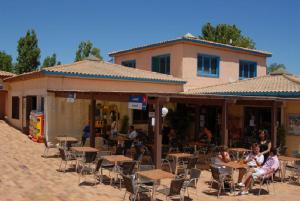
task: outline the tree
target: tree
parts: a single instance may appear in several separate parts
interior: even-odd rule
[[[286,68],[284,64],[273,63],[269,65],[267,69],[268,73],[270,73],[276,71],[280,69],[284,69],[285,71]]]
[[[55,66],[56,65],[60,65],[61,63],[62,62],[58,61],[57,62],[56,55],[54,52],[51,56],[47,56],[44,60],[43,63],[42,68],[47,67]]]
[[[202,28],[202,36],[199,37],[202,39],[212,41],[225,44],[229,44],[235,46],[243,47],[248,48],[255,49],[255,44],[253,40],[247,36],[242,35],[241,31],[238,27],[234,25],[224,24],[219,24],[215,27],[210,23],[206,23]]]
[[[80,43],[76,52],[76,54],[75,61],[79,61],[82,60],[90,55],[90,54],[102,60],[102,58],[100,54],[100,49],[98,48],[93,47],[93,46],[92,42],[88,40],[89,41],[84,41],[80,42]]]
[[[4,52],[5,51],[0,51],[0,70],[3,71],[12,72],[13,70],[12,57]]]
[[[20,38],[18,42],[18,45],[17,50],[18,54],[16,68],[16,72],[19,74],[27,72],[30,72],[37,69],[37,68],[40,64],[39,60],[40,56],[40,49],[38,46],[38,41],[37,36],[34,30],[28,30],[25,36]]]

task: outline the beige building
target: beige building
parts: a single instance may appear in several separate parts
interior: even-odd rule
[[[90,106],[92,98],[99,100],[95,103],[104,107],[116,107],[119,113],[123,115],[118,119],[122,119],[125,114],[129,116],[129,123],[132,122],[132,110],[128,109],[128,96],[124,98],[117,94],[122,93],[140,94],[155,93],[161,94],[168,93],[177,93],[182,91],[185,81],[172,76],[135,69],[130,68],[115,64],[104,62],[91,57],[85,60],[69,64],[46,68],[41,70],[16,76],[5,80],[7,95],[6,113],[7,119],[12,125],[21,130],[28,132],[30,126],[29,123],[30,112],[33,110],[44,112],[45,116],[45,136],[51,140],[60,135],[72,135],[78,137],[82,136],[82,130],[85,125],[89,123]],[[71,96],[76,101],[70,101],[64,95]],[[107,92],[115,94],[115,96],[107,95]]]
[[[262,76],[266,75],[267,69],[266,71],[267,64],[266,59],[272,55],[270,52],[238,47],[199,39],[189,34],[175,39],[174,39],[128,49],[113,52],[109,54],[114,58],[115,63],[144,70],[158,72],[172,75],[175,77],[181,78],[188,81],[185,85],[185,90],[230,82],[236,81],[236,80]]]
[[[300,88],[299,77],[283,72],[277,72],[266,76],[266,59],[271,53],[226,45],[197,39],[190,35],[177,39],[116,52],[110,54],[114,59],[116,64],[104,62],[92,57],[79,62],[51,67],[5,79],[4,84],[7,91],[5,110],[6,119],[9,123],[27,133],[30,127],[29,121],[30,111],[35,110],[45,113],[44,134],[46,139],[53,140],[57,136],[66,135],[81,137],[83,126],[90,124],[92,131],[91,146],[95,144],[95,136],[108,133],[112,122],[117,119],[119,132],[122,130],[122,123],[128,116],[128,124],[133,124],[139,129],[143,130],[154,139],[154,149],[157,165],[160,160],[162,138],[161,133],[160,108],[164,106],[175,111],[183,107],[183,116],[188,113],[191,117],[185,132],[177,134],[184,140],[198,140],[204,127],[207,127],[214,133],[214,143],[235,146],[241,145],[247,146],[255,139],[258,129],[266,129],[273,144],[282,139],[277,136],[277,128],[282,125],[287,134],[286,139],[289,154],[298,148],[300,140],[300,130],[298,126]],[[144,97],[148,105],[145,111],[131,109],[128,103],[133,96]],[[154,112],[155,119],[154,126],[149,117],[150,112]]]
[[[14,76],[15,74],[8,72],[4,71],[0,71],[0,119],[3,119],[5,114],[6,95],[7,92],[4,85],[3,80],[4,79]]]

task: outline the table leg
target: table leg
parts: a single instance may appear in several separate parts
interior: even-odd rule
[[[151,200],[154,201],[156,200],[156,191],[158,184],[157,186],[157,181],[154,181],[153,184],[153,190]]]

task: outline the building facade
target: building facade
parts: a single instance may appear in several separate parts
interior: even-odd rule
[[[267,57],[271,57],[271,53],[263,51],[237,47],[203,40],[197,38],[189,34],[188,34],[180,38],[142,46],[125,50],[117,51],[109,54],[114,58],[115,63],[139,69],[173,75],[175,77],[181,78],[187,81],[185,85],[185,90],[236,81],[236,80],[262,76],[266,75],[267,71]]]

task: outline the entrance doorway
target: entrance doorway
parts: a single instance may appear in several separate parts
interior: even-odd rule
[[[25,134],[29,134],[30,115],[30,112],[33,110],[37,110],[37,96],[25,96],[27,97],[23,97],[23,120],[24,118],[23,125],[23,131]]]
[[[220,134],[221,124],[221,115],[222,111],[221,107],[217,106],[200,106],[199,111],[199,116],[197,124],[198,124],[200,133],[198,133],[198,137],[202,138],[201,137],[200,135],[203,133],[203,129],[206,128],[211,131],[212,135],[213,133],[212,139],[212,143],[217,144],[217,145],[221,144],[221,138]]]
[[[258,139],[258,134],[259,130],[266,130],[269,137],[270,137],[271,127],[271,108],[269,107],[245,107],[244,112],[244,134],[245,142],[246,142],[248,146],[252,143],[256,142]]]

